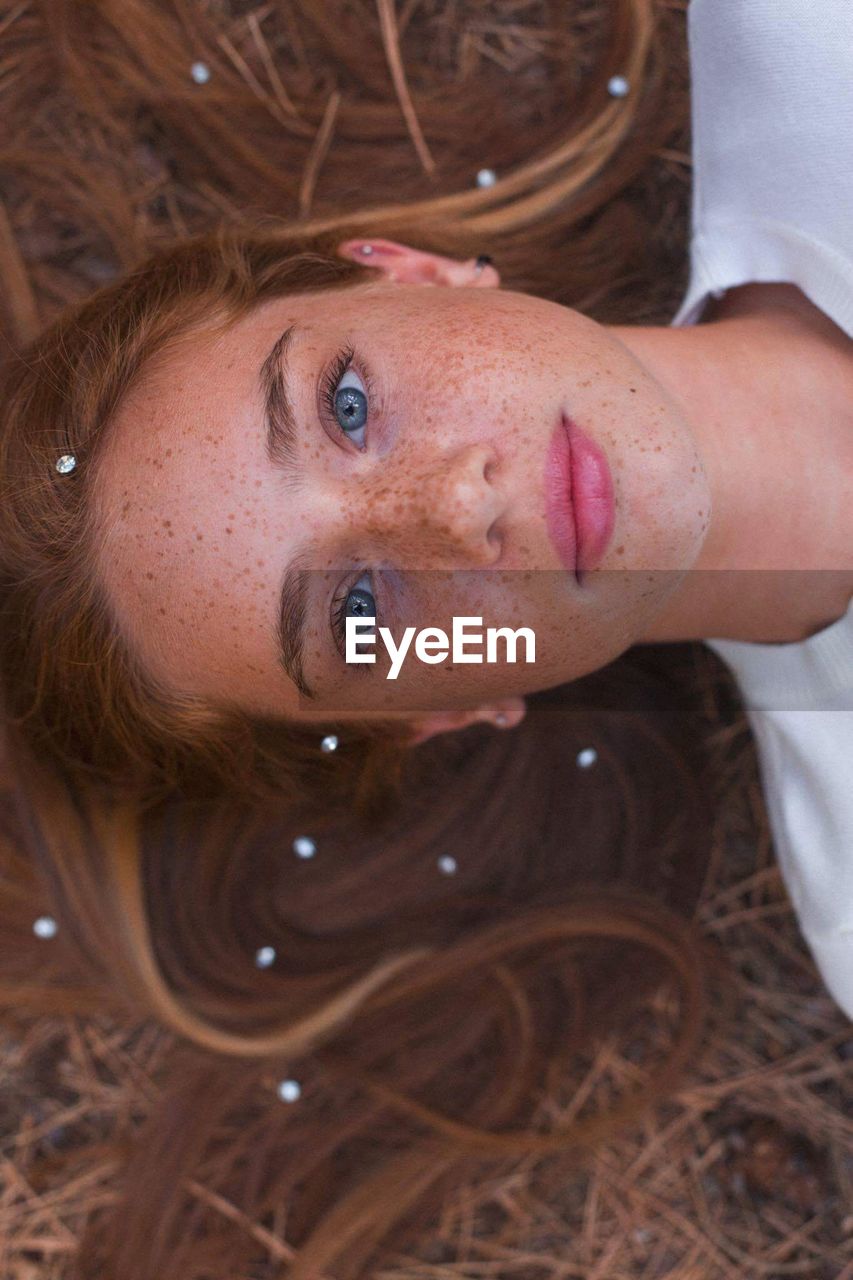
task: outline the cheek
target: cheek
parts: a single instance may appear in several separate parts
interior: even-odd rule
[[[526,641],[518,636],[515,665],[506,663],[506,640],[496,640],[497,663],[454,663],[450,654],[441,664],[423,664],[416,658],[413,638],[405,668],[413,685],[419,674],[426,679],[433,670],[455,694],[464,689],[506,683],[507,675],[527,670],[527,682],[532,688],[534,671],[546,671],[559,682],[566,667],[572,668],[578,660],[583,664],[601,645],[601,619],[597,626],[587,606],[587,618],[581,619],[567,592],[566,575],[561,571],[526,571],[501,572],[423,572],[398,575],[407,580],[398,622],[388,624],[398,644],[406,627],[441,629],[452,642],[454,619],[475,619],[465,625],[468,633],[483,633],[483,645],[469,646],[469,651],[486,653],[485,636],[487,628],[528,629],[534,634],[535,662],[526,663]]]
[[[617,521],[612,550],[614,560],[633,570],[658,569],[681,570],[694,562],[710,520],[710,491],[707,473],[693,433],[678,404],[647,370],[632,360],[613,363],[616,368],[627,367],[623,383],[630,393],[616,399],[614,416],[602,419],[602,444],[612,451],[612,471],[617,501]]]

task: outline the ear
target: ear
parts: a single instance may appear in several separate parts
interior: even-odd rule
[[[513,728],[522,721],[526,713],[526,702],[523,697],[515,696],[480,705],[475,708],[462,710],[441,712],[430,712],[413,720],[415,733],[410,745],[417,745],[439,734],[466,728],[471,724],[479,722],[490,723],[497,728]]]
[[[499,287],[501,278],[493,265],[487,264],[480,271],[476,271],[476,258],[462,261],[420,250],[398,242],[377,238],[342,242],[337,248],[338,254],[379,270],[392,282],[429,285],[486,287]],[[369,255],[362,252],[366,244],[372,251]]]

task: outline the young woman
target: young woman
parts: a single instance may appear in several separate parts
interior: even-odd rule
[[[571,157],[591,154],[603,205],[605,161],[632,109],[615,88],[584,129],[491,187],[280,222],[257,218],[182,237],[60,316],[5,362],[1,395],[0,658],[10,779],[9,841],[29,850],[54,889],[56,915],[74,939],[65,962],[95,964],[113,1003],[129,999],[200,1045],[230,1057],[306,1059],[338,1099],[404,1050],[411,1056],[359,1115],[365,1133],[389,1105],[482,1152],[520,1151],[520,1134],[484,1133],[516,1110],[510,1099],[484,1101],[478,1128],[406,1098],[438,1080],[414,1042],[446,1034],[451,1005],[426,1008],[442,978],[537,941],[567,956],[580,936],[594,1035],[673,970],[680,975],[685,1014],[678,1050],[643,1101],[669,1086],[696,1042],[702,1020],[701,945],[669,907],[691,910],[703,858],[673,871],[655,901],[654,823],[670,821],[686,849],[702,826],[698,751],[679,813],[635,761],[631,794],[650,807],[645,854],[607,871],[607,845],[637,839],[608,814],[608,787],[556,783],[580,762],[589,725],[601,729],[592,758],[624,760],[655,716],[685,760],[694,752],[644,649],[713,637],[722,657],[778,652],[803,675],[796,705],[750,703],[784,873],[835,998],[853,1012],[853,970],[835,903],[851,809],[834,779],[849,736],[853,581],[851,259],[822,200],[803,207],[790,228],[779,203],[772,235],[757,204],[715,224],[713,190],[729,100],[692,98],[706,184],[694,209],[694,275],[674,323],[614,323],[529,284],[534,248],[553,254],[586,183]],[[324,1218],[316,1196],[331,1185],[318,1134],[342,1144],[342,1117],[305,1112],[276,1193],[295,1188],[297,1150],[313,1150],[313,1183],[294,1215],[298,1278],[326,1264],[353,1276],[412,1204],[425,1208],[458,1158],[414,1148],[347,1190]],[[392,681],[385,661],[359,668],[343,660],[346,616],[370,616],[393,632],[450,627],[458,616],[536,633],[535,663],[406,662]],[[296,856],[339,850],[337,865],[309,882],[309,862],[293,871],[263,934],[286,956],[263,999],[251,970],[224,989],[228,946],[246,960],[276,874],[269,860],[311,821]],[[474,849],[468,891],[488,895],[476,937],[460,914],[402,871],[420,852]],[[161,1207],[156,1248],[145,1213],[107,1256],[122,1276],[179,1273],[178,1246],[162,1247],[178,1209]],[[613,23],[631,85],[653,32],[649,5],[636,0]],[[690,60],[714,62],[722,17],[693,0]],[[218,877],[253,904],[214,942]],[[808,187],[812,148],[780,133],[791,192]],[[146,893],[189,914],[153,951]],[[216,1118],[202,1113],[198,1066],[179,1078],[198,1134]],[[358,828],[352,809],[375,820],[399,779],[404,801],[390,827]],[[155,1127],[137,1176],[155,1151],[177,1177],[189,1168],[186,1147],[163,1151]],[[76,81],[105,70],[65,31]],[[418,154],[427,146],[409,111],[391,41],[389,62]],[[22,888],[9,914],[9,956],[20,941]],[[593,832],[590,849],[566,856],[566,832]],[[816,242],[840,260],[837,276],[820,275]],[[460,1034],[456,1057],[486,1029],[479,1016]],[[744,142],[730,169],[759,168]],[[604,1131],[592,1120],[573,1135],[581,1146]],[[239,156],[237,124],[227,124],[225,155]],[[526,923],[512,915],[524,869]],[[138,43],[178,38],[164,28],[132,37]],[[737,172],[741,201],[763,196]],[[97,956],[113,956],[116,976],[106,983]],[[618,726],[619,750],[608,755],[606,723]],[[372,1203],[370,1228],[357,1227],[363,1197]],[[802,779],[805,732],[815,771]],[[631,947],[646,953],[629,982]],[[386,1215],[379,1189],[396,1189]],[[189,938],[210,939],[192,958]],[[337,1056],[319,1049],[334,1033]]]

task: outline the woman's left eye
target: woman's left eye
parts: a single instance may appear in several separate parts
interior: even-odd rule
[[[365,447],[364,435],[366,431],[368,406],[366,390],[360,376],[349,366],[354,354],[350,351],[340,356],[335,366],[326,377],[322,391],[322,399],[332,423],[360,449]]]

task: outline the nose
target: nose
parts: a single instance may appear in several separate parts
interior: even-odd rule
[[[382,498],[373,505],[372,521],[381,525],[386,543],[392,544],[399,567],[445,569],[490,567],[500,558],[502,539],[497,523],[504,509],[504,500],[493,479],[499,462],[495,450],[485,443],[474,443],[421,458],[410,470],[401,461],[399,481],[384,484]]]

